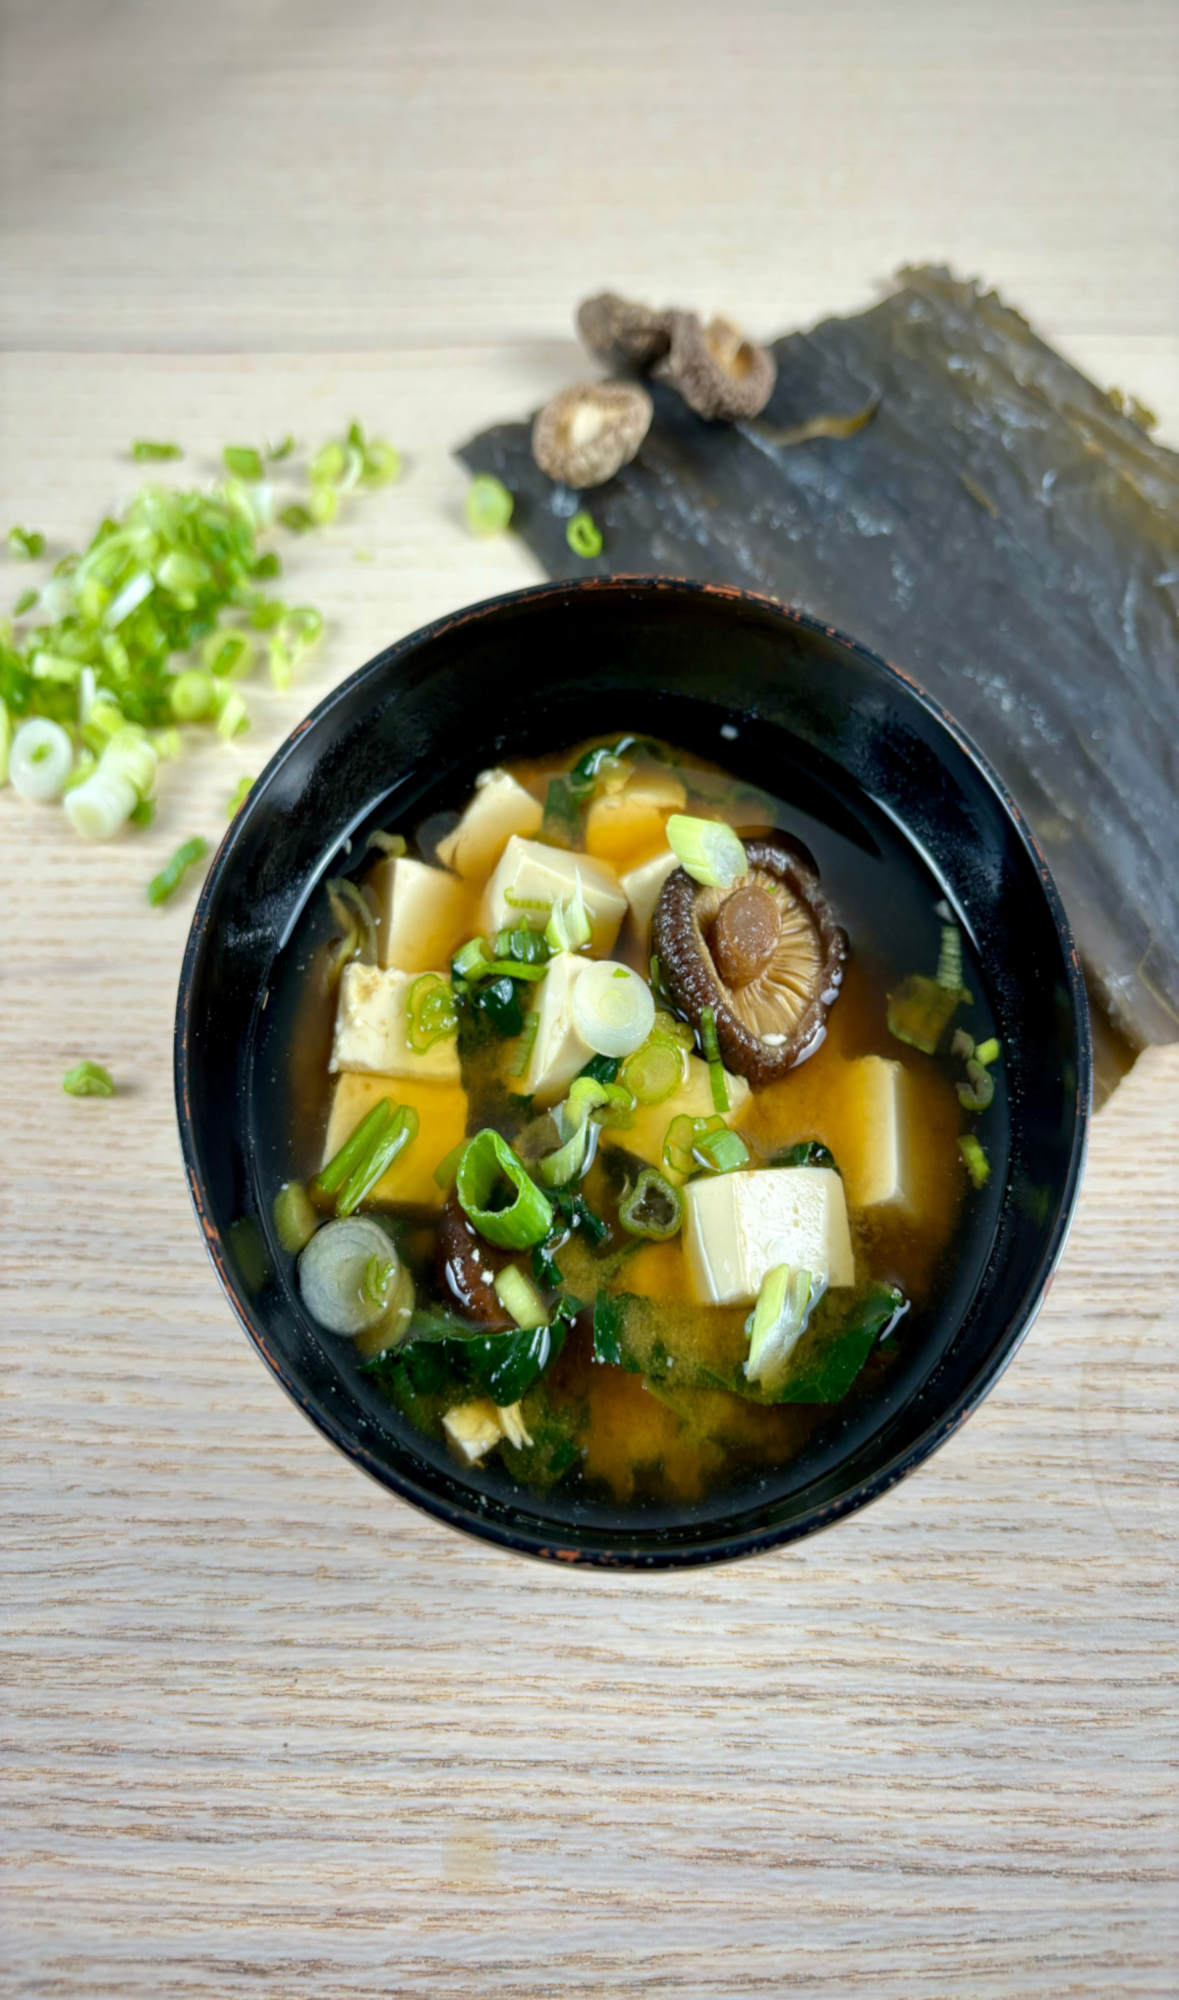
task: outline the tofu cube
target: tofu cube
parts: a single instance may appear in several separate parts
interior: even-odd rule
[[[664,883],[678,865],[676,857],[669,847],[636,867],[631,869],[621,877],[620,885],[627,899],[630,913],[644,951],[649,952],[649,933],[654,910]]]
[[[458,1080],[460,1073],[457,1037],[438,1040],[421,1053],[410,1047],[407,1038],[408,995],[422,974],[382,968],[351,961],[341,974],[330,1070],[359,1072],[438,1081]]]
[[[565,851],[514,835],[509,839],[486,892],[484,926],[490,936],[501,928],[524,924],[543,930],[553,903],[574,896],[579,879],[591,931],[590,953],[597,957],[609,956],[628,905],[614,870],[584,853]]]
[[[446,1195],[434,1179],[434,1169],[467,1135],[468,1099],[461,1085],[417,1080],[388,1075],[342,1073],[336,1082],[324,1142],[323,1165],[335,1155],[363,1118],[382,1097],[413,1108],[419,1116],[419,1133],[401,1152],[376,1185],[372,1193],[379,1201],[433,1209],[440,1209]]]
[[[589,853],[619,869],[632,868],[666,846],[666,821],[670,813],[682,811],[687,798],[683,783],[670,773],[653,772],[636,776],[617,792],[605,792],[593,800],[586,815],[585,844]]]
[[[530,836],[539,830],[543,817],[543,806],[505,770],[498,768],[484,772],[477,778],[475,793],[454,830],[438,843],[437,852],[442,863],[467,881],[482,881],[497,864],[511,836]]]
[[[476,1464],[501,1441],[504,1434],[497,1408],[489,1399],[480,1399],[453,1408],[444,1414],[442,1421],[448,1440],[458,1457],[467,1465]]]
[[[728,1173],[694,1180],[686,1185],[685,1246],[695,1296],[703,1302],[725,1304],[754,1301],[768,1271],[781,1263],[810,1271],[813,1280],[834,1288],[854,1283],[854,1262],[843,1187],[839,1174],[829,1168],[787,1168]]]
[[[844,1090],[848,1136],[842,1141],[838,1157],[844,1178],[847,1201],[853,1209],[889,1205],[905,1208],[911,1204],[911,1178],[909,1156],[910,1117],[907,1073],[901,1063],[871,1054],[847,1064]]]
[[[675,1183],[682,1179],[663,1159],[664,1144],[670,1122],[681,1113],[694,1118],[713,1116],[715,1111],[708,1065],[697,1056],[683,1052],[683,1085],[672,1097],[657,1105],[636,1107],[631,1125],[605,1128],[605,1138],[657,1168]],[[729,1108],[725,1121],[731,1125],[736,1122],[750,1095],[749,1086],[744,1078],[726,1074]]]
[[[470,886],[444,869],[434,868],[406,855],[382,863],[372,879],[379,899],[378,931],[382,965],[417,974],[448,963],[456,950],[474,932],[474,898]]]
[[[594,1053],[577,1032],[573,1022],[572,1003],[574,984],[592,961],[577,954],[561,953],[550,960],[534,1004],[538,1026],[521,1089],[543,1108],[566,1097],[570,1084]]]

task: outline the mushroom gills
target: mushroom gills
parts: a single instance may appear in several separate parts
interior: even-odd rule
[[[827,1012],[839,990],[848,942],[819,888],[817,877],[781,841],[758,840],[745,843],[750,872],[731,890],[697,884],[681,869],[670,876],[661,891],[652,926],[652,944],[677,1007],[699,1028],[705,1007],[714,1011],[719,1049],[726,1066],[760,1085],[782,1075],[815,1049],[822,1037]]]

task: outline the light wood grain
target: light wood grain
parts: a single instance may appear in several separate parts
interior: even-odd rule
[[[677,1579],[570,1575],[479,1548],[388,1499],[333,1453],[280,1396],[236,1329],[206,1265],[180,1176],[169,1078],[171,1007],[192,896],[149,913],[142,885],[179,837],[218,830],[238,772],[257,769],[300,708],[394,635],[534,574],[518,543],[469,539],[450,447],[478,423],[526,409],[580,366],[567,332],[572,299],[601,280],[728,305],[766,330],[861,302],[901,258],[943,253],[1001,283],[1083,366],[1146,397],[1178,436],[1174,15],[1160,6],[646,8],[295,6],[59,5],[2,12],[0,457],[5,511],[68,546],[139,476],[122,455],[133,435],[179,436],[204,477],[224,439],[324,434],[355,411],[405,446],[406,480],[290,550],[289,592],[329,611],[327,644],[295,697],[258,696],[253,735],[173,767],[151,832],[93,851],[65,838],[59,818],[0,795],[0,1302],[4,1363],[2,1990],[23,1996],[532,1996],[1035,1996],[1172,1994],[1177,1984],[1174,1488],[1179,1049],[1148,1053],[1096,1123],[1082,1204],[1061,1271],[1032,1335],[986,1406],[935,1460],[864,1514],[791,1552]],[[62,1098],[60,1072],[82,1053],[108,1061],[124,1088],[111,1104]]]

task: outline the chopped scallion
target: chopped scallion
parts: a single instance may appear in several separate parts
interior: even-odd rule
[[[549,1311],[525,1273],[517,1265],[506,1265],[493,1279],[494,1290],[499,1303],[521,1330],[531,1330],[547,1324]]]
[[[745,1325],[750,1344],[744,1372],[747,1378],[769,1388],[780,1378],[790,1355],[805,1331],[812,1302],[812,1277],[810,1272],[783,1264],[772,1268],[763,1279],[756,1304]]]
[[[294,1181],[283,1185],[274,1201],[273,1216],[276,1233],[283,1248],[290,1254],[298,1254],[311,1239],[319,1225],[320,1218],[302,1182]]]
[[[973,1052],[975,1061],[986,1067],[996,1061],[1001,1051],[1001,1042],[996,1038],[992,1037],[976,1045]]]
[[[231,819],[235,816],[242,806],[252,787],[254,780],[248,775],[243,775],[229,799],[227,809],[227,817]]]
[[[514,498],[503,482],[491,475],[478,475],[470,482],[466,497],[466,518],[472,532],[481,536],[489,536],[505,531],[510,524],[514,508]]]
[[[223,448],[222,457],[225,466],[235,477],[252,482],[260,481],[264,476],[264,467],[261,454],[253,447],[229,445]]]
[[[82,1060],[66,1072],[63,1081],[63,1090],[72,1096],[97,1096],[109,1098],[115,1094],[116,1087],[109,1071],[102,1065],[91,1060]]]
[[[177,459],[182,456],[182,448],[174,442],[141,439],[133,442],[131,449],[131,456],[133,460],[140,463],[169,461]]]
[[[973,1186],[978,1189],[985,1185],[990,1176],[990,1164],[982,1145],[972,1133],[960,1136],[958,1143],[960,1153]]]
[[[704,1053],[709,1069],[710,1081],[714,1110],[726,1115],[730,1108],[724,1067],[721,1058],[717,1036],[715,1010],[709,1006],[702,1008],[700,1027]]]
[[[399,1104],[385,1124],[368,1154],[357,1162],[338,1194],[336,1204],[338,1215],[348,1217],[372,1191],[400,1154],[416,1138],[419,1128],[419,1116],[415,1107]]]
[[[593,559],[601,554],[603,547],[603,537],[592,515],[585,509],[575,512],[566,525],[566,542],[572,553],[583,559]]]
[[[461,1206],[471,1223],[486,1240],[500,1247],[519,1249],[534,1246],[548,1235],[552,1222],[552,1205],[542,1191],[536,1186],[507,1142],[491,1128],[486,1128],[467,1142],[457,1168],[456,1187]],[[503,1197],[510,1190],[513,1198],[502,1206]]]
[[[204,857],[208,850],[208,843],[200,836],[190,839],[179,846],[162,869],[152,879],[147,888],[147,899],[153,907],[161,904],[173,895],[187,871]]]
[[[619,1205],[619,1219],[624,1229],[633,1236],[655,1241],[668,1240],[678,1232],[683,1221],[684,1203],[681,1193],[656,1169],[648,1167],[641,1171],[633,1189]]]
[[[10,554],[15,558],[23,560],[32,560],[41,556],[45,549],[45,535],[41,532],[14,525],[8,532],[7,543]]]
[[[415,980],[408,993],[406,1038],[409,1046],[415,1053],[424,1053],[440,1041],[452,1039],[457,1035],[458,1017],[450,982],[438,973],[425,973]]]

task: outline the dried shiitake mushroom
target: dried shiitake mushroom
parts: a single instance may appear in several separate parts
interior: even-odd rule
[[[476,1231],[461,1207],[456,1192],[452,1189],[440,1213],[437,1237],[437,1251],[442,1281],[464,1313],[492,1330],[506,1329],[514,1324],[494,1290],[494,1278],[512,1258],[512,1252],[490,1245]]]
[[[669,350],[657,367],[656,374],[675,388],[692,409],[704,418],[730,421],[757,416],[767,405],[776,382],[777,364],[771,351],[752,342],[727,320],[715,317],[706,326],[695,313],[675,312],[667,316],[671,335]]]
[[[539,467],[552,479],[582,489],[603,484],[634,458],[652,422],[653,406],[647,391],[635,383],[596,382],[576,385],[558,394],[537,414],[532,431],[532,454]]]
[[[760,839],[744,842],[749,871],[729,890],[700,884],[681,867],[672,873],[662,888],[652,924],[651,943],[676,1006],[699,1028],[704,1008],[713,1008],[720,1054],[728,1070],[745,1076],[756,1088],[778,1078],[811,1053],[822,1037],[826,1015],[840,988],[848,945],[812,869],[781,840]]]
[[[612,367],[648,368],[668,351],[670,340],[667,314],[656,312],[643,304],[626,300],[616,293],[607,291],[587,299],[577,308],[576,322],[579,335],[589,351]]]

